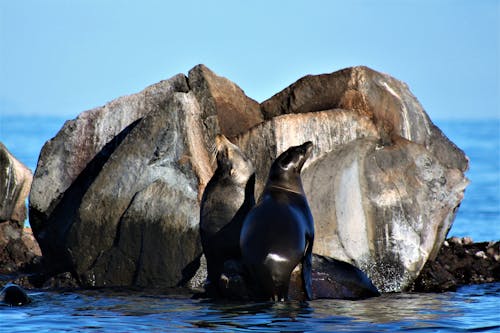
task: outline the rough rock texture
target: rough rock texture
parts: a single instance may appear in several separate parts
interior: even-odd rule
[[[416,98],[410,91],[406,84],[390,76],[363,66],[347,68],[330,74],[305,76],[287,88],[262,103],[261,107],[264,118],[269,119],[278,115],[292,113],[306,113],[339,108],[355,111],[369,117],[378,130],[378,135],[383,145],[389,143],[394,136],[400,136],[408,140],[422,145],[438,158],[444,166],[465,171],[468,167],[467,156],[443,135],[443,134],[431,121]]]
[[[232,82],[225,78],[216,75],[204,65],[198,65],[189,71],[189,85],[196,97],[198,101],[203,114],[204,125],[206,129],[205,134],[210,138],[210,142],[214,141],[213,135],[220,131],[220,132],[229,137],[235,136],[262,122],[263,118],[260,109],[259,103],[245,95],[242,89]]]
[[[73,121],[67,122],[58,135],[44,146],[35,175],[30,203],[30,219],[48,265],[55,272],[71,271],[83,286],[140,286],[173,287],[184,278],[183,272],[201,252],[198,229],[199,198],[213,171],[212,141],[221,130],[219,123],[224,124],[230,133],[247,130],[253,123],[249,120],[243,123],[225,120],[230,114],[217,112],[238,103],[242,104],[241,112],[235,112],[233,116],[256,111],[254,101],[246,97],[240,89],[226,79],[218,77],[202,65],[191,70],[189,78],[179,75],[148,88],[138,94],[119,99],[100,108],[85,112]],[[227,100],[217,95],[222,93],[232,94]],[[201,108],[197,98],[209,101]]]
[[[36,181],[32,185],[30,196],[30,222],[36,231],[48,219],[71,185],[78,181],[77,178],[87,178],[89,183],[96,175],[124,136],[131,130],[138,120],[150,112],[162,108],[167,98],[177,91],[186,90],[186,84],[183,76],[179,75],[171,79],[157,83],[136,94],[119,98],[101,107],[84,112],[75,119],[66,122],[55,138],[48,141],[42,149],[35,174]]]
[[[123,97],[113,101],[102,107],[87,111],[79,115],[76,119],[66,122],[55,138],[48,141],[44,146],[40,155],[30,195],[30,223],[45,255],[50,260],[57,270],[68,268],[67,260],[60,260],[67,247],[67,233],[73,218],[77,213],[82,197],[118,145],[137,123],[140,119],[153,110],[161,110],[167,97],[172,95],[176,91],[186,90],[186,84],[183,76],[179,75],[169,80],[160,82],[147,88],[138,94]]]
[[[462,239],[453,237],[445,241],[438,254],[436,259],[428,261],[415,281],[412,287],[413,291],[426,292],[439,292],[451,290],[455,290],[458,286],[463,285],[493,282],[500,282],[500,242],[488,242],[474,243],[469,239],[466,238]]]
[[[0,221],[14,221],[24,223],[27,215],[26,212],[26,205],[25,201],[28,195],[32,180],[32,174],[30,170],[15,158],[0,141]]]
[[[455,169],[447,169],[424,147],[401,138],[394,141],[394,145],[381,147],[375,138],[367,138],[354,141],[328,154],[305,170],[303,174],[304,184],[316,225],[315,252],[353,263],[367,273],[378,288],[383,291],[401,291],[409,286],[429,258],[434,259],[453,220],[456,208],[461,201],[466,183],[461,172]]]
[[[1,142],[0,144],[0,274],[10,274],[15,272],[31,262],[37,254],[36,244],[29,243],[29,235],[24,236],[24,222],[26,218],[26,199],[28,195],[32,180],[32,172],[14,157]]]
[[[305,166],[302,179],[316,223],[315,252],[346,261],[363,269],[381,291],[398,291],[406,289],[418,274],[427,260],[434,258],[449,229],[467,183],[463,173],[468,167],[467,157],[436,128],[405,84],[389,76],[364,67],[355,67],[329,74],[304,77],[260,105],[246,96],[235,84],[200,65],[192,69],[187,77],[180,75],[147,88],[143,92],[116,100],[103,107],[82,113],[77,119],[66,123],[58,135],[44,146],[34,178],[30,203],[30,220],[47,262],[56,273],[69,271],[85,286],[138,286],[171,287],[192,277],[198,264],[201,248],[198,234],[199,202],[204,188],[214,170],[214,140],[218,132],[230,137],[254,163],[256,171],[256,195],[258,199],[273,159],[289,147],[310,140],[316,145],[313,155]]]
[[[198,210],[192,207],[197,207],[198,183],[206,183],[210,170],[209,158],[202,142],[201,128],[197,118],[199,107],[192,93],[176,93],[162,110],[151,113],[134,128],[117,149],[84,195],[75,223],[71,227],[68,234],[68,247],[77,273],[85,285],[103,285],[156,284],[156,279],[164,279],[163,284],[175,284],[182,276],[173,281],[167,265],[175,265],[176,261],[185,266],[200,252],[197,237]],[[143,279],[141,271],[146,267],[149,271],[149,277]],[[181,273],[176,267],[170,271],[173,275]],[[98,239],[94,239],[96,234],[103,235]]]

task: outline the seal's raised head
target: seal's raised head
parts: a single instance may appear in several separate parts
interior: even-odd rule
[[[229,260],[239,260],[241,256],[239,245],[241,228],[244,218],[255,203],[254,193],[255,175],[253,164],[237,146],[233,144],[223,135],[217,135],[215,142],[217,164],[217,168],[204,191],[200,205],[200,233],[203,249],[207,262],[207,271],[208,275],[206,288],[209,295],[217,297],[226,292],[230,287],[219,284],[224,268],[225,262]]]
[[[302,188],[300,177],[300,173],[307,159],[312,155],[313,143],[309,141],[301,145],[288,148],[288,149],[276,158],[271,167],[269,175],[268,184],[272,184],[286,188],[290,188],[290,190],[298,190]]]
[[[237,146],[232,143],[223,135],[220,134],[216,136],[215,142],[217,151],[216,159],[217,157],[217,170],[231,179],[236,183],[241,184],[246,184],[251,175],[255,173],[253,165],[241,151]]]

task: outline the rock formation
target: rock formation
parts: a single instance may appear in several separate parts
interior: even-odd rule
[[[302,179],[315,221],[316,232],[314,252],[349,262],[364,270],[381,291],[400,291],[408,288],[429,258],[434,259],[450,227],[468,182],[464,176],[468,163],[467,157],[434,126],[416,99],[403,82],[365,67],[355,67],[330,74],[305,77],[261,104],[263,115],[267,121],[236,138],[236,142],[255,163],[257,176],[256,191],[260,193],[272,160],[288,147],[309,140],[315,144],[315,153],[305,166]]]
[[[30,200],[30,222],[47,260],[54,272],[70,271],[83,286],[118,286],[171,287],[193,276],[201,251],[198,229],[200,196],[214,170],[214,140],[218,132],[230,137],[254,163],[256,171],[256,198],[260,194],[272,160],[290,146],[312,141],[315,147],[313,156],[304,167],[303,181],[316,224],[315,252],[349,262],[364,270],[381,291],[400,291],[408,288],[427,260],[435,257],[449,229],[467,183],[463,173],[469,164],[465,155],[434,126],[406,85],[398,80],[365,67],[353,67],[330,74],[305,77],[259,105],[232,82],[216,75],[202,64],[192,69],[187,76],[181,74],[152,86],[137,94],[118,99],[102,107],[82,113],[77,119],[67,122],[57,136],[44,145],[34,178]]]
[[[462,238],[453,237],[446,240],[440,250],[436,258],[427,262],[412,287],[412,291],[423,292],[441,292],[443,291],[456,290],[457,286],[483,283],[496,282],[500,281],[500,242],[487,242],[473,243],[469,237]]]
[[[118,99],[102,107],[85,112],[76,119],[66,123],[58,135],[43,147],[30,198],[30,220],[45,257],[54,272],[72,271],[83,286],[147,286],[168,287],[175,286],[183,277],[182,272],[201,252],[198,230],[199,198],[214,169],[210,152],[215,135],[221,131],[221,123],[230,134],[245,130],[261,117],[256,102],[246,97],[240,89],[226,79],[217,76],[203,66],[196,66],[188,76],[179,75],[150,87],[137,94]],[[233,108],[241,104],[240,122],[225,121],[235,114],[217,113],[219,109]],[[227,90],[227,98],[216,95]]]
[[[32,180],[32,174],[30,170],[13,156],[1,142],[0,144],[0,274],[10,274],[15,273],[33,260],[36,255],[40,255],[36,243],[30,242],[29,234],[25,234],[24,229],[24,223],[27,215],[26,202]]]

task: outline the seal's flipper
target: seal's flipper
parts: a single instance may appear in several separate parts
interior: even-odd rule
[[[313,293],[312,292],[312,241],[308,241],[307,244],[306,250],[304,256],[302,260],[302,275],[304,287],[304,289],[306,296],[307,300],[312,300]]]

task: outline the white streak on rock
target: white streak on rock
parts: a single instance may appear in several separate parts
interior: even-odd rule
[[[346,168],[341,175],[338,189],[335,193],[336,211],[340,238],[350,246],[346,251],[351,258],[358,258],[362,257],[369,252],[367,234],[367,223],[364,214],[358,170],[358,161],[354,160],[350,167]]]
[[[401,130],[403,137],[411,141],[412,139],[411,131],[411,127],[408,116],[408,111],[400,95],[393,90],[386,82],[382,82],[382,84],[391,95],[392,95],[400,101],[401,109],[402,122],[402,126]]]

